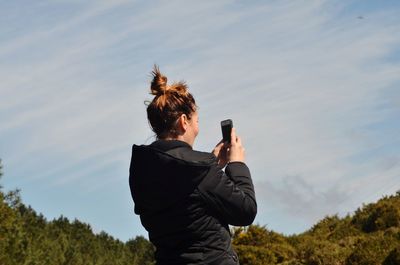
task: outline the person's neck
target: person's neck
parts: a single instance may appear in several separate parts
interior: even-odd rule
[[[179,135],[175,137],[167,137],[162,140],[177,140],[185,142],[191,146],[192,147],[193,147],[193,143],[191,142],[182,135]]]

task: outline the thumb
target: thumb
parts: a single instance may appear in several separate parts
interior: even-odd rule
[[[214,147],[217,148],[221,148],[224,144],[223,140],[222,140]]]

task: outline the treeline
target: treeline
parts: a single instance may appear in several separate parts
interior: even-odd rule
[[[382,198],[378,202],[366,205],[356,210],[355,214],[340,218],[336,215],[326,217],[304,233],[290,236],[285,236],[258,225],[254,225],[244,228],[236,228],[232,230],[234,248],[238,253],[241,265],[267,265],[271,264],[294,265],[400,265],[400,191],[395,195]],[[103,232],[94,234],[89,224],[83,223],[78,220],[71,221],[64,217],[49,221],[29,207],[25,206],[21,201],[18,191],[4,192],[0,185],[0,265],[33,265],[37,264],[72,265],[117,265],[121,264],[140,265],[146,265],[155,264],[154,257],[154,248],[150,242],[143,237],[139,236],[124,243]],[[1,159],[0,161],[0,179],[1,177]]]
[[[57,219],[50,221],[46,220],[43,215],[37,213],[30,207],[25,206],[20,200],[19,191],[14,191],[4,192],[0,185],[0,265],[122,265],[148,265],[155,264],[154,259],[154,249],[151,243],[143,237],[139,236],[124,243],[116,239],[104,232],[97,234],[93,233],[90,225],[76,220],[71,221],[62,216]],[[2,174],[1,171],[1,159],[0,162],[0,178]]]
[[[274,232],[259,226],[250,226],[245,229],[241,228],[234,230],[234,245],[242,265],[267,265],[271,264],[292,265],[400,265],[400,191],[395,195],[384,197],[377,202],[365,205],[353,214],[340,219],[337,215],[326,217],[315,225],[309,230],[299,235],[287,236]]]

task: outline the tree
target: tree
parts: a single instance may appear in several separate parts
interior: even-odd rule
[[[155,264],[154,259],[154,253],[155,249],[153,245],[146,239],[142,236],[138,236],[134,239],[132,239],[126,242],[126,244],[129,250],[132,255],[132,265],[150,265]]]
[[[2,172],[3,166],[2,165],[2,161],[0,158],[0,181],[3,174]],[[2,189],[3,188],[1,184],[0,185],[0,193]]]
[[[32,207],[24,205],[21,201],[19,194],[19,190],[10,191],[5,193],[0,185],[0,264],[15,265],[20,264],[39,265],[43,264],[54,265],[106,265],[110,264],[119,265],[128,265],[132,264],[143,265],[155,265],[154,248],[152,244],[143,237],[138,237],[125,243],[113,238],[105,232],[98,234],[94,234],[90,225],[77,220],[70,222],[67,218],[62,216],[49,222],[42,214],[38,214]],[[3,174],[1,160],[0,161],[0,179]]]
[[[236,228],[232,230],[233,236],[232,242],[242,265],[367,265],[371,264],[394,265],[400,264],[400,190],[396,195],[382,198],[378,202],[365,205],[357,210],[353,216],[349,215],[343,218],[336,215],[326,217],[320,221],[309,230],[301,234],[286,236],[268,229],[264,226],[252,225],[245,228]],[[31,207],[22,204],[18,190],[5,192],[0,185],[0,264],[15,265],[20,264],[33,265],[37,264],[62,265],[154,265],[154,247],[144,236],[139,236],[124,243],[103,232],[94,234],[90,225],[77,220],[71,221],[62,216],[50,221]],[[0,159],[0,180],[3,173],[3,167]]]
[[[233,244],[235,249],[238,254],[239,258],[241,264],[275,264],[289,261],[295,257],[295,249],[289,243],[286,237],[278,233],[268,230],[265,226],[251,225],[246,228],[247,229],[241,228],[234,229],[233,234]]]
[[[400,196],[396,195],[398,196],[385,197],[381,199],[376,203],[372,203],[368,205],[366,205],[361,209],[357,210],[353,219],[352,223],[363,231],[368,233],[373,232],[380,230],[384,230],[391,227],[400,227]]]
[[[0,264],[7,264],[11,265],[16,264],[23,264],[24,252],[23,239],[24,237],[22,225],[18,213],[15,209],[20,203],[19,192],[18,190],[6,193],[2,192],[2,188],[0,185],[0,255]],[[0,159],[0,179],[3,174],[2,169],[3,167]]]
[[[381,264],[389,254],[392,249],[399,245],[399,233],[394,233],[389,230],[387,231],[380,231],[373,233],[366,233],[362,239],[354,246],[352,253],[348,257],[346,261],[346,265],[366,265],[370,264],[373,265],[377,264]]]
[[[386,258],[382,264],[385,265],[396,265],[400,264],[400,246],[397,246],[399,247],[393,249]]]

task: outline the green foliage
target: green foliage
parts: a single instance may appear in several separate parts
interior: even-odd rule
[[[396,265],[400,264],[400,246],[398,246],[391,251],[382,264],[383,265]]]
[[[106,233],[102,232],[98,234],[94,234],[89,224],[84,223],[77,220],[71,222],[66,218],[62,216],[51,221],[46,220],[43,215],[37,213],[29,206],[25,206],[21,201],[18,190],[12,191],[5,193],[0,188],[0,264],[13,265],[107,265],[154,265],[154,248],[151,243],[144,238],[139,236],[124,243],[115,239]],[[0,159],[0,178],[2,168]]]
[[[295,249],[288,242],[285,236],[267,229],[264,226],[252,225],[246,228],[248,229],[240,228],[234,229],[233,234],[233,244],[238,254],[239,258],[241,264],[276,264],[291,260],[295,257]]]
[[[383,230],[392,227],[400,227],[400,197],[398,191],[397,196],[385,197],[380,200],[375,204],[370,204],[363,207],[363,209],[359,209],[357,210],[353,219],[353,224],[365,232],[374,232],[379,230]]]
[[[278,233],[269,230],[264,226],[260,226],[253,225],[246,228],[248,229],[241,228],[235,229],[234,232],[233,243],[239,245],[246,245],[263,246],[267,246],[269,245],[285,243],[286,241],[285,237]]]
[[[269,249],[265,247],[251,246],[242,245],[240,246],[236,246],[235,249],[239,257],[240,264],[247,265],[245,264],[258,265],[265,265],[276,264],[277,260],[273,252],[269,250]]]
[[[296,259],[302,263],[312,265],[330,265],[343,264],[345,256],[346,249],[335,243],[331,242],[327,240],[323,240],[307,235],[303,235],[305,236],[300,236],[298,242],[295,246],[297,251]]]
[[[153,257],[155,249],[154,247],[148,240],[141,236],[138,236],[134,239],[132,239],[126,242],[126,244],[129,249],[131,253],[135,253],[135,254],[131,262],[132,265],[151,265],[155,264]]]
[[[382,264],[389,254],[391,249],[393,249],[396,245],[400,245],[398,241],[395,237],[388,235],[383,232],[379,232],[364,238],[355,248],[346,261],[346,265],[365,265]]]
[[[232,230],[233,236],[232,240],[234,248],[238,254],[241,265],[268,265],[272,264],[289,265],[400,265],[400,190],[395,195],[383,198],[377,202],[366,205],[356,211],[354,215],[341,218],[337,215],[327,216],[313,226],[310,230],[298,235],[285,236],[268,229],[264,226],[252,225],[245,228],[241,227]],[[62,216],[51,221],[46,220],[43,215],[37,213],[30,207],[25,206],[21,201],[19,191],[15,190],[5,193],[0,185],[0,264],[15,265],[39,265],[43,264],[56,265],[154,265],[154,246],[143,237],[139,236],[124,243],[103,232],[94,234],[90,225],[77,220],[71,221]],[[0,179],[2,175],[2,166],[0,161]]]
[[[24,249],[23,245],[24,235],[22,227],[22,223],[20,217],[18,213],[15,209],[20,203],[19,192],[18,190],[5,193],[0,189],[0,264],[22,264],[21,262],[23,259]],[[2,165],[0,159],[0,177],[3,175],[2,170]],[[15,259],[11,258],[15,256]]]
[[[326,217],[313,226],[310,230],[298,235],[286,236],[270,231],[264,227],[253,225],[246,228],[238,228],[233,230],[233,244],[239,255],[240,262],[244,265],[250,264],[315,265],[387,265],[400,265],[400,191],[395,195],[383,198],[375,203],[364,206],[356,211],[354,215],[341,218],[336,215]]]

